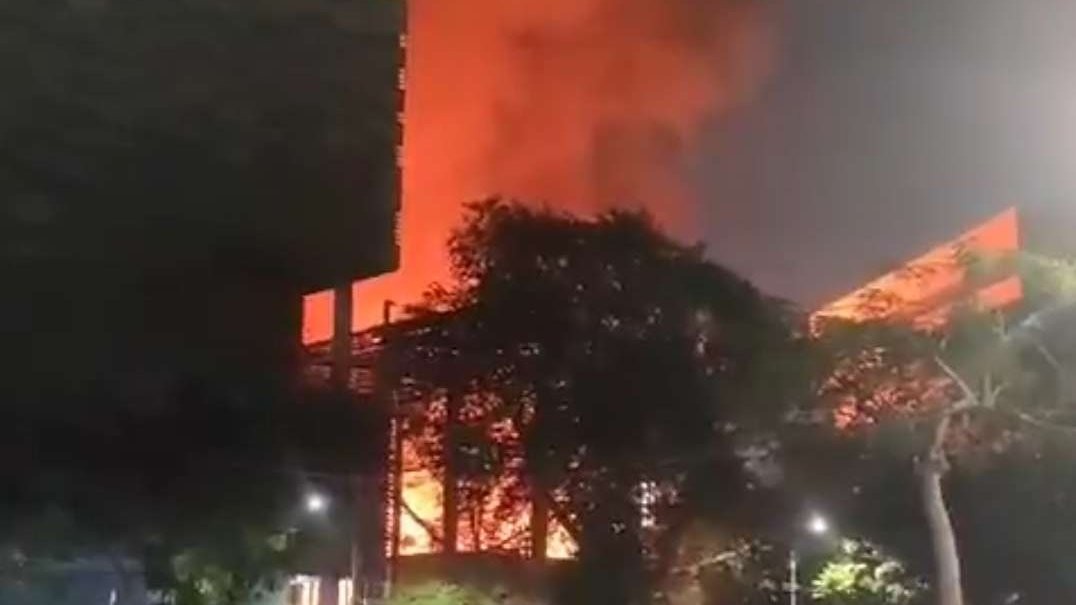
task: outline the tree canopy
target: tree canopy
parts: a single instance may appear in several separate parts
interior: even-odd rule
[[[741,507],[754,481],[739,454],[783,411],[794,367],[785,356],[797,345],[792,319],[781,302],[764,296],[743,279],[706,259],[701,248],[683,245],[663,234],[646,214],[618,211],[587,219],[495,199],[472,205],[450,244],[454,282],[436,287],[415,314],[443,327],[422,333],[426,363],[414,366],[412,378],[439,402],[438,423],[452,417],[450,436],[432,451],[450,473],[465,472],[472,483],[510,476],[520,498],[530,497],[568,530],[579,546],[582,571],[593,565],[590,585],[570,599],[614,598],[626,603],[648,598],[651,573],[670,562],[679,535],[693,518],[720,509],[726,520],[755,507]],[[532,523],[530,549],[548,538]]]

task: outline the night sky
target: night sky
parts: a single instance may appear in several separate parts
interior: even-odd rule
[[[698,159],[696,180],[705,194],[706,237],[713,256],[755,280],[762,288],[812,306],[852,288],[880,272],[1012,204],[1062,210],[1076,206],[1076,3],[1053,0],[784,0],[777,15],[780,26],[778,58],[768,83],[753,102],[725,117],[709,132],[706,152]]]

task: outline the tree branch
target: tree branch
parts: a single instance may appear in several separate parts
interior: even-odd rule
[[[1076,436],[1076,426],[1057,424],[1034,416],[1025,412],[1008,410],[1008,413],[1022,422],[1040,429],[1064,433],[1064,434]]]
[[[568,513],[565,509],[547,490],[539,488],[537,491],[539,497],[546,501],[548,509],[552,516],[565,530],[569,535],[577,544],[581,544],[582,532],[580,527],[573,521]]]
[[[417,523],[424,529],[435,543],[440,544],[443,540],[441,536],[432,525],[416,513],[407,502],[405,498],[400,497],[399,502],[402,509]]]
[[[968,400],[978,402],[979,398],[975,392],[959,374],[941,358],[942,357],[937,355],[933,358],[946,375],[958,385],[965,397],[965,401]]]
[[[678,574],[685,573],[697,574],[700,569],[714,565],[720,564],[733,559],[740,554],[735,550],[727,550],[705,558],[687,565],[678,566],[670,569],[670,572]]]

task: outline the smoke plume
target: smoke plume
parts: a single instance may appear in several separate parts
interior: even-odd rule
[[[493,194],[539,202],[586,214],[620,204],[646,207],[673,232],[691,236],[692,195],[681,176],[705,122],[748,97],[765,72],[769,37],[762,9],[756,0],[410,0],[404,158],[404,195],[402,221],[402,267],[398,273],[363,285],[357,292],[358,326],[377,321],[382,300],[411,301],[432,281],[447,277],[444,242],[464,203]]]

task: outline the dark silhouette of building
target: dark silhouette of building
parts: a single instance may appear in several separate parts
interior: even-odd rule
[[[233,386],[287,380],[298,359],[303,294],[389,272],[397,266],[396,223],[400,200],[398,150],[401,138],[403,2],[379,0],[281,0],[251,3],[239,0],[39,2],[20,0],[0,6],[5,93],[0,101],[0,275],[5,285],[0,300],[0,330],[9,382],[6,402],[64,402],[94,390],[112,395],[162,390],[186,381],[218,382]]]

